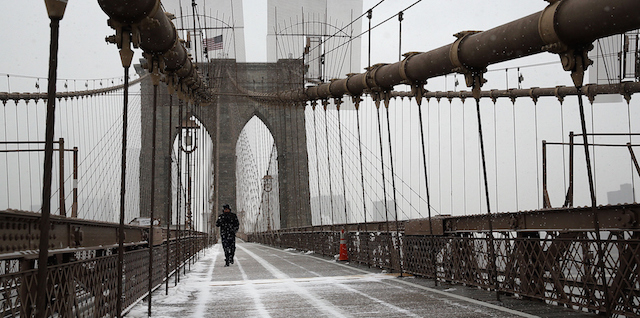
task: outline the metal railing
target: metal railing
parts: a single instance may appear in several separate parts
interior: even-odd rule
[[[121,296],[124,313],[149,293],[149,258],[148,227],[128,225],[125,229],[126,236],[123,272],[118,274],[118,255],[117,232],[118,224],[74,219],[54,216],[52,220],[51,242],[54,246],[49,249],[46,293],[47,305],[45,317],[114,317],[118,314],[117,300]],[[4,233],[0,239],[0,317],[36,317],[38,256],[37,246],[39,213],[4,211],[0,213],[0,225]],[[159,265],[153,266],[152,285],[156,288],[177,271],[193,260],[195,255],[211,243],[207,234],[188,230],[180,231],[173,230],[169,232],[156,228],[158,234],[153,245],[153,258]],[[121,276],[123,283],[123,294],[118,296],[117,283]]]
[[[487,216],[446,217],[433,220],[434,235],[425,234],[428,225],[426,220],[411,220],[401,223],[399,236],[395,231],[380,231],[375,229],[376,225],[359,224],[335,225],[335,231],[321,226],[249,234],[248,239],[253,242],[313,252],[321,255],[333,257],[339,253],[339,229],[344,228],[348,231],[347,244],[350,262],[400,272],[408,273],[432,279],[475,286],[519,297],[542,300],[552,304],[567,306],[579,310],[603,313],[613,316],[640,316],[640,276],[636,273],[640,265],[640,228],[638,224],[638,204],[597,207],[599,213],[610,217],[601,224],[600,241],[591,225],[590,208],[562,209],[501,214],[493,216],[495,228],[491,236],[486,228]],[[599,259],[598,247],[604,251]],[[495,257],[491,257],[491,243]],[[540,217],[548,223],[542,225]]]

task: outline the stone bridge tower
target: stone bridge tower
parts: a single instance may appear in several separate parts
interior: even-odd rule
[[[236,146],[240,133],[248,121],[255,116],[261,120],[273,135],[278,152],[278,168],[280,208],[280,228],[287,228],[311,225],[310,199],[304,106],[262,101],[248,95],[256,93],[269,93],[302,87],[302,63],[298,60],[280,60],[276,63],[238,63],[230,59],[214,59],[208,64],[200,64],[200,71],[209,81],[217,94],[210,104],[195,108],[192,113],[201,123],[213,142],[214,190],[212,218],[216,218],[223,204],[229,203],[235,211],[236,203]],[[173,112],[169,114],[169,96],[166,85],[161,83],[159,90],[157,114],[155,201],[154,215],[164,220],[171,203],[171,161],[170,157],[171,145],[178,132],[178,101],[176,96],[172,97]],[[140,155],[140,207],[142,216],[148,216],[151,209],[150,204],[152,145],[152,114],[153,88],[150,80],[143,82],[141,90],[142,102],[142,147]],[[192,109],[185,104],[185,109]]]

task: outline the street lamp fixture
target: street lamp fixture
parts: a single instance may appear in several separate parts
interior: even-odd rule
[[[50,19],[55,19],[60,20],[63,18],[68,0],[45,0],[45,3],[48,14]]]
[[[187,119],[184,119],[178,129],[182,129],[186,131],[186,133],[183,140],[180,140],[180,144],[179,146],[180,150],[186,153],[187,157],[187,195],[186,210],[185,229],[192,230],[193,226],[192,217],[193,219],[192,208],[192,188],[191,166],[190,159],[190,154],[194,152],[197,148],[197,130],[201,127],[192,119],[190,114],[187,114]]]
[[[197,129],[200,129],[200,126],[192,119],[188,115],[188,119],[183,120],[182,125],[177,128],[182,128],[186,133],[183,140],[181,140],[180,147],[181,150],[186,153],[189,154],[197,149]]]
[[[271,232],[272,228],[271,227],[271,217],[270,208],[269,195],[268,193],[272,191],[273,187],[272,188],[273,178],[271,175],[265,175],[263,178],[263,190],[267,193],[266,198],[267,227],[267,232]]]
[[[272,187],[273,177],[270,175],[265,175],[263,178],[263,188],[265,192],[270,192],[272,191]]]

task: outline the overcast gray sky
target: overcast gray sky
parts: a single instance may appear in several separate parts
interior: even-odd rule
[[[487,2],[474,0],[430,1],[424,0],[405,13],[403,24],[403,51],[425,51],[453,42],[453,34],[462,30],[484,30],[543,9],[546,1],[519,1],[499,0]],[[97,1],[87,1],[69,0],[64,18],[61,22],[58,78],[87,79],[117,77],[123,74],[115,45],[106,44],[103,38],[114,33],[107,25],[107,17],[99,7]],[[49,35],[49,21],[43,0],[0,0],[0,25],[4,31],[0,35],[3,44],[0,55],[0,73],[46,77],[48,65]],[[264,49],[266,33],[266,0],[244,0],[247,60],[258,62],[267,60]],[[372,33],[373,41],[372,62],[392,62],[397,60],[397,18]],[[387,0],[374,11],[372,23],[375,24],[415,2],[411,0]],[[364,0],[364,10],[376,4],[379,0]],[[0,81],[0,91],[6,90],[6,81]],[[140,51],[136,50],[135,60],[141,56]]]

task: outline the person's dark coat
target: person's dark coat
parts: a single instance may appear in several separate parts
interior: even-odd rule
[[[235,235],[239,228],[239,222],[237,216],[229,210],[229,212],[224,212],[220,214],[216,222],[216,226],[220,228],[220,233],[222,244],[224,250],[225,256],[225,266],[229,266],[230,262],[232,264],[234,263],[235,247]],[[228,206],[225,206],[225,209],[228,209]]]
[[[224,212],[220,214],[216,222],[216,226],[221,228],[220,229],[221,236],[235,236],[235,235],[239,228],[239,222],[236,214],[231,212]]]

